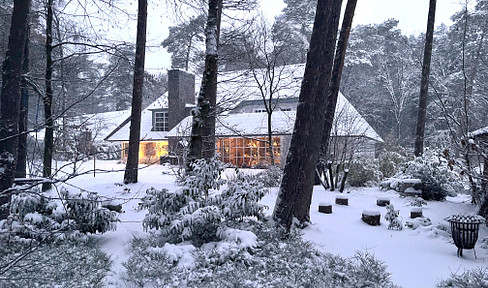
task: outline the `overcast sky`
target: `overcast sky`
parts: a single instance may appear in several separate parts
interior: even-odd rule
[[[358,0],[356,11],[354,18],[353,25],[361,24],[380,23],[390,18],[394,18],[399,20],[399,28],[406,34],[414,34],[423,33],[426,29],[429,0]],[[148,17],[149,21],[148,30],[148,49],[146,59],[146,69],[151,72],[163,71],[170,68],[170,55],[159,45],[168,35],[168,26],[174,25],[171,18],[156,12],[165,9],[159,4],[153,4],[160,1],[154,1],[151,5],[158,5],[153,7],[149,7]],[[456,12],[462,9],[463,0],[437,0],[436,21],[436,27],[442,23],[449,25],[452,23],[449,18]],[[260,0],[262,8],[270,19],[279,14],[285,5],[282,0]]]

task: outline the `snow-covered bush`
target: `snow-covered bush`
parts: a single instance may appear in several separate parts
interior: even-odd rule
[[[155,235],[142,239],[135,239],[133,243],[133,252],[128,261],[124,264],[128,271],[127,280],[135,283],[140,286],[171,287],[359,287],[393,287],[385,264],[367,253],[358,253],[355,257],[349,258],[320,253],[310,242],[304,241],[296,231],[292,230],[289,236],[285,237],[273,224],[253,221],[248,221],[240,224],[240,229],[228,228],[221,231],[227,235],[222,242],[212,242],[195,249],[184,243],[177,245],[162,244],[161,239]]]
[[[61,243],[53,243],[30,245],[25,245],[21,243],[12,243],[8,245],[0,244],[0,287],[104,287],[104,279],[111,267],[111,260],[105,253],[100,250],[96,243],[90,241],[86,242],[76,241],[64,241]]]
[[[262,217],[265,206],[258,203],[267,191],[256,179],[238,173],[236,178],[224,188],[220,190],[224,182],[220,177],[223,167],[218,161],[213,160],[208,163],[203,160],[196,162],[190,175],[180,182],[181,188],[175,191],[164,189],[158,190],[154,188],[149,189],[139,205],[140,209],[149,210],[143,222],[144,229],[159,229],[161,235],[171,243],[177,243],[190,240],[197,245],[220,239],[217,230],[224,222],[242,220],[247,217]]]
[[[256,177],[262,182],[265,187],[276,187],[280,186],[283,175],[283,172],[281,168],[277,166],[271,166],[264,171],[257,174]]]
[[[72,194],[62,187],[61,192],[61,198],[44,196],[38,189],[33,188],[32,190],[20,192],[12,195],[10,206],[10,213],[7,219],[0,221],[0,240],[11,242],[21,242],[35,240],[61,240],[67,238],[79,238],[81,234],[101,232],[102,233],[116,228],[114,223],[118,220],[116,213],[102,207],[98,196],[93,193],[84,193]]]
[[[426,200],[442,200],[449,195],[455,195],[456,193],[464,191],[463,179],[449,168],[447,161],[443,158],[435,154],[434,152],[427,150],[424,155],[406,163],[402,171],[396,174],[393,178],[398,180],[415,178],[422,180],[422,198]],[[393,189],[395,188],[390,184],[396,181],[389,179],[389,187]]]
[[[470,288],[488,288],[488,269],[484,267],[477,267],[471,270],[466,270],[462,273],[459,274],[453,273],[449,279],[444,280],[437,284],[437,287],[445,288],[449,287]]]
[[[349,172],[347,180],[350,185],[355,187],[366,186],[371,186],[376,185],[382,180],[382,175],[379,169],[378,163],[377,159],[366,158],[362,157],[359,157],[349,162]]]
[[[67,189],[62,189],[61,194],[63,200],[64,200],[67,210],[67,216],[70,219],[75,221],[74,227],[82,233],[98,233],[96,232],[104,233],[112,230],[116,230],[116,223],[118,220],[118,216],[116,212],[108,210],[107,208],[102,207],[102,203],[98,194],[93,192],[88,192],[70,193]]]
[[[379,154],[379,170],[383,175],[383,177],[387,178],[391,177],[401,170],[403,164],[407,162],[408,158],[404,155],[400,153],[391,151],[385,151]]]

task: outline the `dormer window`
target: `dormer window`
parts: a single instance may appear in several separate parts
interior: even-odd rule
[[[154,112],[154,130],[157,131],[169,131],[168,118],[168,112]]]

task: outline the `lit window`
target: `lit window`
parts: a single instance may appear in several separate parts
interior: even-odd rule
[[[154,130],[157,131],[169,131],[168,118],[168,113],[166,112],[155,112],[154,115],[155,119],[154,120]]]

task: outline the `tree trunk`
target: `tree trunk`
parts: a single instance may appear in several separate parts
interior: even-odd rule
[[[324,122],[324,114],[325,104],[330,91],[330,83],[334,58],[334,51],[342,1],[326,0],[319,0],[317,4],[317,10],[303,79],[297,109],[295,125],[285,167],[283,178],[273,214],[273,218],[280,224],[286,228],[290,228],[294,217],[301,223],[310,222],[309,213],[313,189],[314,171],[317,163]]]
[[[137,183],[138,179],[139,146],[140,138],[142,102],[142,94],[144,78],[144,68],[145,56],[146,36],[147,14],[147,0],[138,0],[138,19],[137,30],[136,49],[133,82],[133,91],[130,128],[129,143],[128,158],[125,171],[124,179],[124,183]]]
[[[29,98],[27,85],[27,80],[24,75],[22,77],[21,84],[21,99],[19,119],[19,134],[18,153],[17,160],[15,178],[26,178],[27,156],[27,147],[28,113],[28,100]],[[25,41],[24,52],[22,67],[22,74],[25,75],[29,72],[29,26],[27,26],[26,39]]]
[[[13,185],[17,156],[18,140],[17,136],[19,131],[19,114],[21,98],[21,80],[22,66],[24,54],[24,46],[26,42],[27,33],[28,15],[31,4],[31,0],[15,0],[11,22],[10,35],[5,59],[3,64],[2,83],[0,98],[0,219],[5,219],[8,214],[8,208],[2,206],[10,201],[10,193],[4,192]]]
[[[336,106],[339,92],[342,73],[349,36],[352,25],[353,18],[357,2],[357,0],[348,0],[347,4],[336,50],[335,52],[334,63],[331,79],[330,95],[325,108],[325,120],[320,150],[323,155],[327,154],[331,131],[332,129]],[[328,157],[324,156],[324,161],[333,160],[326,158]]]
[[[206,27],[206,45],[205,68],[203,73],[202,82],[197,102],[197,106],[193,112],[193,117],[192,128],[187,161],[187,169],[191,169],[189,164],[202,157],[208,160],[215,156],[215,128],[217,84],[218,60],[218,49],[222,8],[222,0],[209,0],[208,7],[208,15]]]
[[[430,72],[430,67],[432,52],[435,16],[436,4],[436,0],[430,0],[429,5],[429,9],[427,25],[426,40],[424,50],[424,55],[422,68],[421,83],[419,100],[419,104],[417,124],[416,131],[415,146],[414,153],[416,157],[423,155],[424,142],[426,114],[428,95],[429,76]]]
[[[54,124],[52,112],[53,91],[52,84],[53,63],[52,56],[52,35],[53,13],[53,7],[52,9],[53,0],[47,0],[46,29],[46,42],[45,51],[46,57],[45,80],[45,95],[43,100],[45,119],[44,127],[45,127],[44,145],[43,164],[43,178],[50,178],[51,174],[53,153],[54,139],[53,135],[54,131]],[[52,187],[52,183],[43,183],[42,187],[42,191],[47,191]]]
[[[270,156],[270,163],[273,167],[275,164],[274,151],[273,142],[272,123],[272,113],[273,111],[271,105],[272,105],[271,102],[272,98],[270,98],[269,109],[267,109],[267,116],[268,136],[268,145]]]

